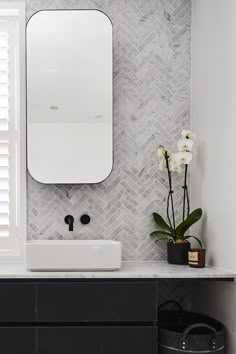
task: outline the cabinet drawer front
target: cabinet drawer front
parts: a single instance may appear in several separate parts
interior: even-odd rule
[[[19,322],[33,322],[35,319],[35,291],[34,284],[24,283],[0,283],[0,323]]]
[[[0,327],[0,343],[1,353],[6,354],[36,354],[35,345],[36,331],[34,328],[20,327]]]
[[[37,303],[38,313],[38,321],[55,322],[123,322],[128,321],[153,322],[157,320],[157,302],[156,285],[153,283],[133,283],[117,282],[113,283],[95,282],[88,283],[42,283],[38,285],[37,291],[38,305]]]
[[[56,327],[38,328],[38,354],[109,354],[157,354],[157,327],[125,327],[114,326],[110,327]]]

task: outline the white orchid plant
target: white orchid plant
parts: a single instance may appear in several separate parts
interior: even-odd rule
[[[189,239],[194,238],[199,244],[202,249],[202,243],[197,237],[187,234],[186,233],[192,225],[200,219],[202,215],[202,209],[198,208],[190,213],[190,201],[187,181],[188,183],[188,169],[193,157],[192,153],[194,142],[197,136],[189,130],[183,130],[181,134],[181,139],[177,142],[178,152],[173,153],[168,149],[161,145],[158,148],[157,154],[159,161],[159,168],[162,172],[165,168],[167,171],[169,186],[169,190],[167,200],[167,222],[162,218],[160,214],[154,212],[153,217],[155,222],[160,229],[156,231],[152,232],[150,236],[155,237],[157,242],[164,239],[170,242],[179,243],[183,243],[188,242]],[[176,225],[176,221],[174,205],[174,192],[172,186],[172,173],[176,172],[180,174],[184,171],[183,200],[183,207],[182,220],[180,224]]]

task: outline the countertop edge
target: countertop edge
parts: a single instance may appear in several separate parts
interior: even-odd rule
[[[164,262],[122,262],[122,266],[120,270],[114,271],[62,271],[64,272],[58,271],[31,271],[27,270],[24,264],[0,264],[0,280],[19,279],[25,280],[44,279],[112,279],[116,280],[123,279],[185,279],[193,280],[195,279],[224,280],[233,280],[236,278],[236,274],[230,271],[214,267],[207,266],[206,268],[191,268],[187,266],[179,266],[171,265],[163,261]]]

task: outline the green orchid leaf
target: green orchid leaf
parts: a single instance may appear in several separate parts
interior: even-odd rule
[[[161,229],[171,232],[171,228],[158,213],[153,213],[153,217],[155,222]]]
[[[179,224],[176,229],[176,233],[177,237],[182,236],[183,236],[188,229],[195,223],[200,220],[200,219],[202,216],[202,210],[203,209],[199,208],[190,213],[190,214],[186,219],[186,220]]]
[[[189,236],[184,236],[185,241],[186,240],[190,238],[193,238],[197,241],[201,248],[203,248],[202,241],[201,243],[200,239],[194,236],[193,236],[187,235]]]
[[[153,237],[157,237],[161,235],[170,236],[168,237],[173,237],[171,233],[170,232],[162,231],[155,231],[151,233],[150,236]]]
[[[172,236],[168,237],[167,236],[165,237],[158,237],[155,241],[156,243],[162,240],[164,240],[169,241],[171,238],[174,243],[174,240]]]

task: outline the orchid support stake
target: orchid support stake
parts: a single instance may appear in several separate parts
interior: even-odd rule
[[[183,205],[183,221],[185,220],[186,204],[187,201],[187,217],[189,216],[190,210],[190,203],[188,190],[187,181],[188,166],[186,163],[185,168],[184,183],[183,190],[184,188]]]
[[[188,165],[185,165],[184,183],[183,188],[184,192],[183,199],[183,222],[185,219],[185,212],[186,206],[185,208],[186,202],[186,197],[187,181],[187,175]]]
[[[174,235],[176,236],[176,230],[175,215],[173,197],[172,183],[172,179],[171,172],[169,166],[169,157],[167,151],[165,151],[165,155],[166,165],[168,175],[169,187],[169,192],[167,202],[167,215],[170,225],[170,226],[172,230]],[[172,217],[173,221],[173,227],[170,221],[169,210],[169,200],[171,200]]]

